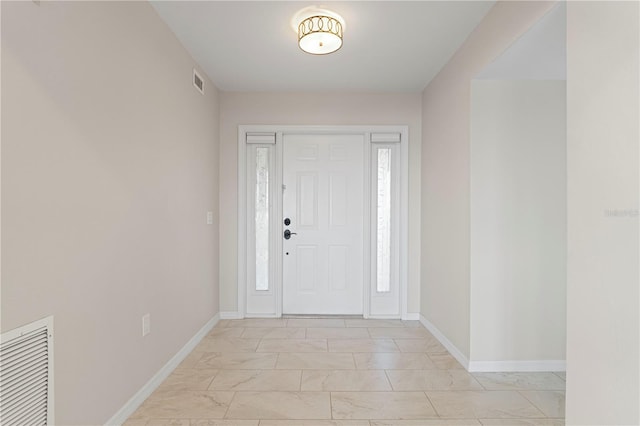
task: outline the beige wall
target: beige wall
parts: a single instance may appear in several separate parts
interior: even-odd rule
[[[422,202],[421,217],[422,221],[421,256],[421,314],[434,325],[468,358],[470,351],[470,106],[470,88],[472,78],[542,16],[554,6],[553,2],[498,2],[447,64],[425,89],[422,96]]]
[[[604,2],[569,2],[567,25],[568,56],[567,60],[568,140],[568,285],[567,394],[566,419],[568,425],[640,425],[640,329],[638,216],[639,198],[639,94],[640,8],[637,2]]]
[[[220,248],[220,289],[221,311],[235,312],[237,308],[237,157],[238,124],[319,125],[409,125],[409,237],[408,312],[419,312],[420,216],[420,94],[355,94],[333,93],[221,93],[220,182]]]
[[[558,368],[565,362],[566,330],[566,112],[566,81],[474,80],[472,86],[471,117],[471,299],[471,369],[491,369],[500,362],[519,361],[513,365],[536,361],[539,368]]]
[[[2,2],[2,332],[52,314],[55,322],[55,398],[56,424],[103,424],[175,354],[218,310],[217,224],[218,108],[216,88],[207,80],[207,95],[201,96],[191,84],[194,62],[147,2],[41,2],[39,6],[30,2]],[[151,335],[141,338],[141,316],[151,313]],[[215,225],[206,226],[206,211],[216,212]]]

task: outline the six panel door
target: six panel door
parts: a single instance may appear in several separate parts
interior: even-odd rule
[[[283,135],[283,220],[287,218],[291,221],[288,226],[283,223],[283,229],[291,233],[287,240],[283,234],[283,314],[363,314],[363,292],[364,210],[363,206],[364,182],[364,135]]]

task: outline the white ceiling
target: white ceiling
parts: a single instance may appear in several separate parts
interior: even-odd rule
[[[297,36],[290,23],[291,18],[301,9],[315,4],[299,1],[151,1],[152,5],[216,85],[224,91],[351,91],[420,92],[443,66],[487,13],[495,1],[331,1],[321,5],[342,15],[346,21],[343,47],[335,53],[324,56],[315,56],[304,53],[297,47]]]

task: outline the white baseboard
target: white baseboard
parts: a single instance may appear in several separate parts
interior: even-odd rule
[[[416,321],[420,320],[420,314],[418,313],[407,313],[403,319],[403,320],[410,321]]]
[[[424,316],[420,314],[419,319],[425,328],[433,334],[433,335],[465,369],[469,370],[469,361],[465,355],[440,331],[437,327],[427,320]]]
[[[157,388],[189,354],[218,322],[220,318],[220,314],[216,314],[213,318],[206,323],[163,367],[121,408],[104,424],[108,426],[121,426],[135,411]]]
[[[459,349],[443,335],[438,328],[430,322],[422,315],[420,315],[420,321],[439,341],[469,372],[559,372],[566,371],[566,360],[533,360],[513,361],[509,360],[503,361],[469,361]]]
[[[559,372],[566,371],[566,360],[534,360],[512,361],[506,360],[508,361],[470,361],[468,371],[471,372]]]
[[[248,313],[243,316],[245,317],[239,316],[233,319],[265,319],[282,318],[282,316],[281,315],[273,314],[252,314]]]
[[[220,319],[233,319],[256,318],[279,318],[279,316],[272,314],[254,314],[256,315],[247,314],[246,316],[240,315],[240,313],[236,311],[224,311],[220,313]],[[415,321],[420,320],[420,313],[407,313],[405,317],[401,320]],[[375,319],[396,319],[399,317],[392,315],[380,315],[378,316],[371,316],[368,318]]]

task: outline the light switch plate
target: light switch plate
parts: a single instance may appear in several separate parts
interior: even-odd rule
[[[209,211],[208,213],[207,211],[207,225],[212,225],[213,223],[213,212]]]
[[[142,318],[142,335],[143,337],[149,334],[150,332],[150,314],[145,314]]]

